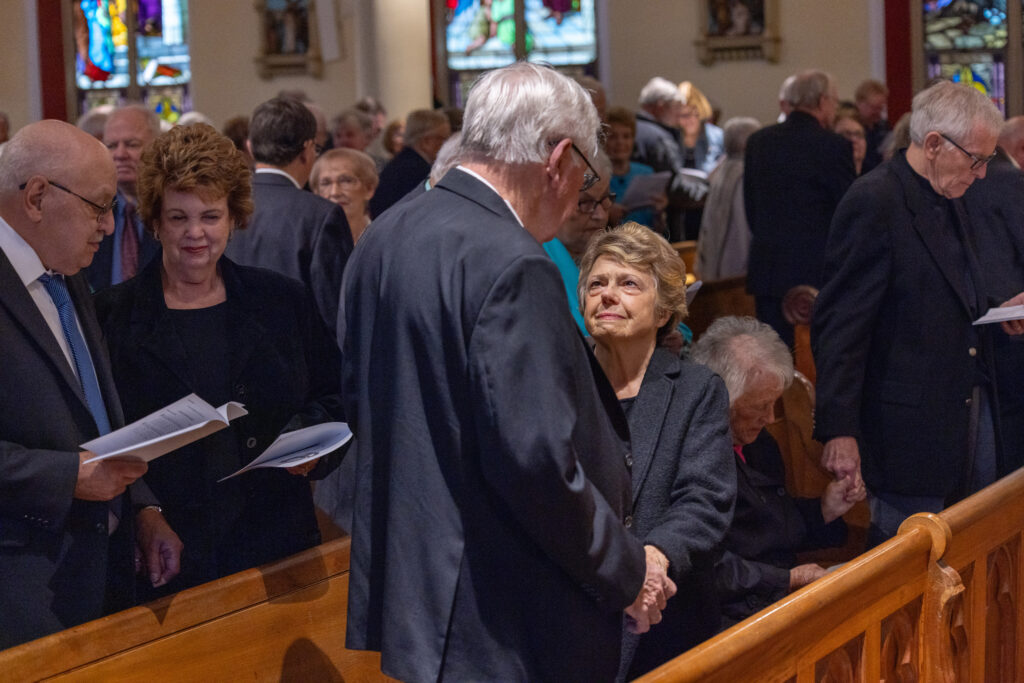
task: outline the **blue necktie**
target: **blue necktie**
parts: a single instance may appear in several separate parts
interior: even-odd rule
[[[43,275],[39,277],[57,308],[63,333],[68,344],[89,409],[101,436],[111,431],[109,421],[91,357],[88,347],[77,326],[72,302],[62,275]]]

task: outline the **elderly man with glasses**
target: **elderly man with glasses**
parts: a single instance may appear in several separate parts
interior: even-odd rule
[[[640,632],[656,621],[675,587],[627,528],[632,522],[627,426],[613,392],[571,321],[559,273],[541,247],[579,206],[581,187],[593,191],[603,172],[590,166],[598,151],[599,119],[587,93],[577,83],[545,66],[521,63],[484,74],[469,92],[457,166],[430,190],[385,212],[362,237],[345,274],[339,332],[343,348],[343,393],[346,415],[356,435],[356,457],[347,648],[381,650],[383,672],[400,680],[587,681],[613,680],[618,668],[624,608],[631,627]]]
[[[983,183],[1003,121],[989,97],[969,86],[942,81],[914,97],[908,149],[856,181],[839,205],[830,230],[825,271],[830,275],[815,304],[812,339],[818,375],[815,437],[825,443],[823,465],[838,478],[863,479],[867,486],[872,516],[869,544],[894,536],[903,519],[918,511],[936,511],[988,485],[1007,472],[1004,453],[1000,453],[994,397],[997,379],[992,360],[993,335],[1024,333],[1020,320],[1002,324],[1004,328],[972,325],[990,306],[1004,304],[985,297],[985,274],[976,252],[977,233],[988,226],[972,224],[961,198],[973,182]],[[1024,303],[1022,293],[1005,303]]]

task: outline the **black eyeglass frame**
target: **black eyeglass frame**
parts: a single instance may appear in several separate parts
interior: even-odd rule
[[[949,136],[939,131],[939,135],[972,160],[970,170],[976,170],[992,161],[997,156],[997,152],[994,152],[987,157],[980,157],[968,151]]]
[[[578,201],[577,206],[578,211],[584,214],[593,214],[599,204],[603,206],[606,201],[608,201],[610,206],[614,204],[617,197],[616,193],[613,192],[609,192],[599,199],[594,199],[587,197]],[[584,204],[589,204],[592,206],[588,209],[584,208]]]
[[[50,179],[46,179],[47,183],[79,199],[97,210],[96,220],[102,220],[108,213],[112,213],[116,208],[118,203],[116,194],[112,199],[109,204],[105,206],[92,201],[57,182]],[[24,190],[27,185],[27,181],[19,185],[18,190]]]
[[[587,157],[578,147],[574,142],[570,140],[571,148],[582,158],[586,165],[588,170],[584,172],[584,179],[583,184],[580,190],[582,192],[586,191],[593,187],[596,183],[600,181],[601,177],[592,165]]]

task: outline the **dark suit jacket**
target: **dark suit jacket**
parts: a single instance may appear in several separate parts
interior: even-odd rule
[[[234,232],[224,254],[240,265],[267,268],[304,283],[314,299],[318,311],[329,331],[336,328],[342,272],[354,245],[345,215],[339,205],[295,187],[287,178],[274,173],[258,173],[253,176],[253,196],[255,210],[247,229]]]
[[[404,147],[384,168],[380,174],[378,186],[369,203],[370,214],[374,219],[427,179],[432,165],[411,147]]]
[[[99,436],[79,382],[47,324],[7,258],[0,252],[0,437],[0,649],[100,617],[103,613],[108,563],[131,570],[128,541],[116,543],[122,534],[131,534],[130,506],[119,506],[124,496],[114,500],[121,517],[118,535],[108,538],[108,503],[72,499],[78,475],[80,444]],[[125,424],[84,276],[78,275],[66,279],[94,364],[112,429]]]
[[[986,178],[975,181],[965,194],[963,200],[972,224],[974,241],[983,278],[983,293],[989,306],[997,306],[1024,290],[1024,174],[1000,148],[999,156],[987,165]],[[1024,465],[1024,393],[1019,389],[1024,381],[1024,339],[993,330],[995,374],[998,379],[998,393],[1004,467],[1007,472]]]
[[[113,267],[115,235],[124,229],[124,207],[126,200],[120,191],[117,194],[118,206],[115,213],[115,232],[103,239],[98,250],[89,266],[83,270],[91,288],[94,292],[110,287],[113,277]],[[159,242],[144,228],[139,243],[139,270],[145,267],[159,251]]]
[[[301,283],[267,270],[238,266],[222,257],[220,267],[227,292],[227,339],[209,339],[209,345],[228,345],[230,399],[243,403],[249,412],[222,431],[152,462],[144,478],[160,499],[166,519],[184,541],[181,573],[166,590],[178,590],[297,552],[320,543],[308,479],[279,469],[260,469],[217,483],[259,455],[281,432],[343,418],[338,394],[339,362],[337,348],[323,328]],[[126,417],[133,421],[196,390],[185,348],[165,305],[161,284],[161,264],[158,258],[134,279],[99,293],[96,307],[110,351],[114,377],[120,389]],[[328,463],[324,458],[317,474],[326,475]]]
[[[343,392],[346,412],[355,433],[357,457],[347,641],[349,648],[382,650],[384,672],[405,681],[468,680],[612,680],[618,667],[623,610],[638,596],[644,576],[643,548],[623,525],[630,501],[625,422],[615,396],[569,316],[558,270],[497,194],[468,174],[454,169],[432,190],[385,213],[361,238],[346,274],[338,337],[343,340]]]
[[[748,138],[745,156],[744,192],[745,209],[752,236],[746,286],[750,293],[761,296],[782,297],[793,286],[807,284],[820,288],[823,283],[825,248],[833,213],[855,176],[850,143],[843,138],[823,128],[813,116],[796,110],[784,122],[761,129]]]
[[[789,570],[797,564],[797,551],[841,545],[845,540],[847,529],[842,517],[826,525],[822,516],[820,499],[790,498],[785,487],[785,467],[777,443],[766,430],[762,430],[757,439],[743,448],[746,462],[736,457],[737,487],[735,514],[722,546],[722,555],[717,564],[715,582],[722,606],[724,628],[743,620],[782,598],[789,592]]]
[[[632,680],[713,636],[718,631],[719,613],[713,585],[714,551],[729,527],[736,490],[736,477],[730,438],[728,393],[721,379],[705,367],[679,358],[659,347],[653,354],[628,419],[633,447],[633,531],[644,543],[658,547],[670,559],[669,573],[679,591],[668,603],[661,622],[641,637],[627,632],[624,636],[622,674],[626,674],[627,656],[633,654],[632,665],[625,680]]]
[[[812,342],[818,377],[815,437],[823,442],[837,436],[854,436],[859,442],[864,480],[872,491],[945,498],[958,489],[964,473],[972,388],[980,381],[980,367],[992,368],[991,333],[1002,331],[970,324],[987,308],[982,296],[974,296],[965,276],[968,269],[979,290],[983,280],[975,254],[962,243],[954,214],[961,200],[947,200],[934,192],[926,179],[915,173],[902,154],[857,180],[838,207],[831,231],[826,268],[831,276],[817,298],[813,314]]]

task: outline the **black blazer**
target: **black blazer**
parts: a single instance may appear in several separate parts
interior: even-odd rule
[[[831,231],[826,267],[831,276],[816,299],[812,325],[812,345],[818,373],[815,438],[823,442],[840,435],[858,438],[864,480],[871,491],[944,498],[959,490],[964,473],[972,388],[983,379],[981,369],[992,367],[992,333],[1003,334],[998,326],[970,324],[988,307],[980,288],[984,281],[975,253],[959,235],[954,213],[961,210],[960,200],[949,200],[936,194],[901,154],[858,179],[838,207]],[[969,271],[976,286],[969,289],[965,274]]]
[[[808,284],[820,288],[823,283],[825,247],[833,215],[840,200],[855,178],[851,144],[839,135],[824,129],[815,118],[805,112],[793,111],[784,122],[761,129],[749,137],[745,154],[744,195],[746,213],[752,236],[746,286],[750,293],[761,296],[782,297],[793,285]]]
[[[130,550],[131,510],[120,497],[111,503],[122,517],[118,534],[108,538],[108,515],[110,504],[72,499],[78,475],[80,444],[99,436],[79,382],[55,338],[6,256],[0,251],[0,430],[0,648],[11,646],[103,616],[108,567],[132,571]],[[112,429],[125,423],[84,277],[77,274],[65,279],[90,351]]]
[[[357,455],[347,639],[349,648],[382,650],[383,672],[403,680],[612,680],[618,668],[623,610],[638,596],[644,577],[643,547],[622,524],[631,503],[626,452],[627,427],[615,397],[570,317],[558,270],[497,194],[468,174],[455,169],[433,189],[384,213],[361,238],[346,273],[339,336],[343,341],[343,396],[355,437]]]
[[[785,487],[785,467],[777,443],[766,430],[762,430],[757,439],[743,448],[746,462],[735,456],[737,477],[737,493],[734,519],[722,544],[722,555],[716,565],[715,581],[722,607],[723,629],[743,620],[782,598],[789,592],[789,570],[796,565],[798,552],[817,548],[839,546],[846,540],[847,526],[841,517],[826,525],[822,516],[820,498],[790,498]]]
[[[370,214],[374,219],[401,199],[407,194],[428,178],[432,165],[411,147],[404,147],[384,168],[380,174],[378,186],[369,203]]]
[[[653,354],[629,416],[633,448],[633,531],[644,543],[658,547],[670,560],[669,574],[679,589],[663,613],[663,620],[643,636],[625,633],[620,679],[632,680],[718,633],[719,613],[713,586],[714,551],[730,526],[736,489],[736,477],[730,436],[728,395],[723,381],[706,367],[679,358],[659,347]]]
[[[300,281],[305,284],[325,325],[332,333],[336,326],[342,273],[353,246],[353,240],[344,212],[337,204],[296,187],[289,179],[275,173],[255,173],[252,181],[255,210],[248,227],[234,233],[224,253],[237,264],[266,268]]]
[[[184,541],[181,574],[168,585],[168,590],[178,590],[303,550],[320,542],[308,479],[279,469],[257,469],[221,483],[216,480],[237,470],[263,451],[282,432],[322,422],[343,419],[338,392],[339,368],[337,350],[318,319],[302,284],[267,270],[242,267],[223,257],[219,265],[227,292],[227,339],[209,339],[209,345],[228,344],[230,399],[244,404],[249,413],[221,432],[153,461],[144,478],[160,499],[166,519]],[[184,348],[164,303],[159,257],[137,277],[97,295],[97,311],[111,353],[111,361],[127,419],[135,420],[195,390]],[[332,459],[317,466],[321,476],[334,463]]]

